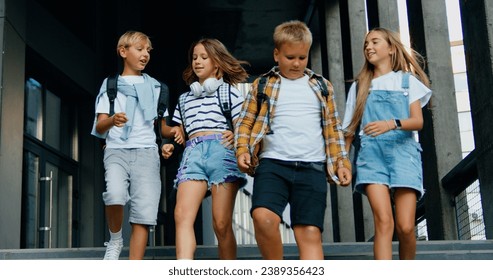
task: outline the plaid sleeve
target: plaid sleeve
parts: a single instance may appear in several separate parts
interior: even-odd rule
[[[327,81],[329,92],[326,103],[328,112],[326,121],[330,127],[328,130],[329,134],[327,139],[329,139],[328,146],[328,160],[332,166],[332,168],[334,175],[337,174],[337,169],[341,167],[346,167],[351,171],[351,166],[345,146],[345,140],[339,115],[336,106],[335,98],[332,85],[329,81]]]
[[[253,127],[256,119],[257,111],[257,99],[256,99],[258,83],[259,79],[256,79],[252,85],[250,90],[246,96],[238,119],[236,124],[235,131],[235,140],[236,156],[249,152],[249,142]]]

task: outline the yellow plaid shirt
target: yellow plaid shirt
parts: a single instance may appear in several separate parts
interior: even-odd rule
[[[242,110],[236,123],[235,134],[235,138],[236,156],[246,153],[250,153],[252,166],[258,166],[258,155],[262,147],[262,140],[269,131],[269,121],[274,117],[277,100],[279,92],[281,77],[277,66],[262,76],[268,77],[264,92],[265,96],[259,110],[257,108],[257,98],[259,77],[253,82],[251,90],[247,95],[243,104]],[[309,76],[309,84],[317,96],[321,103],[322,109],[322,116],[321,116],[327,163],[327,181],[333,184],[340,184],[337,174],[337,169],[343,166],[351,170],[351,166],[345,146],[345,143],[340,120],[336,107],[332,85],[328,80],[324,79],[326,83],[328,91],[328,96],[324,97],[321,89],[316,78],[316,73],[309,69],[305,69],[305,74]]]

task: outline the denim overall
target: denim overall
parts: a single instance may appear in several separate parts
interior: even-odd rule
[[[386,185],[391,189],[401,187],[411,188],[416,190],[418,200],[424,193],[422,181],[421,146],[414,138],[412,131],[407,131],[394,129],[384,133],[375,137],[365,134],[361,135],[361,147],[357,158],[356,165],[357,171],[355,187],[355,191],[365,194],[364,190],[364,186],[368,184],[381,184]],[[389,121],[393,119],[408,119],[410,114],[409,93],[409,81],[410,73],[403,73],[401,90],[370,90],[367,100],[361,123],[361,132],[364,126],[370,122],[384,120]]]

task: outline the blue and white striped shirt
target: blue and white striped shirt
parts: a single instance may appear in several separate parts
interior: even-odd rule
[[[222,114],[219,102],[218,93],[216,90],[213,94],[196,97],[190,92],[183,93],[185,96],[184,108],[180,108],[184,111],[185,117],[185,129],[188,135],[191,135],[197,132],[204,131],[224,131],[228,129],[226,119]],[[233,122],[239,115],[244,99],[243,95],[236,87],[232,86],[230,87],[231,103],[231,113]],[[178,123],[183,124],[178,102],[175,109],[173,117],[173,121]],[[220,86],[229,86],[226,82]]]

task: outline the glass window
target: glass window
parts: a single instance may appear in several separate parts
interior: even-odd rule
[[[50,91],[46,90],[46,114],[45,130],[46,134],[45,138],[45,142],[52,147],[60,151],[60,138],[61,128],[60,117],[61,109],[60,111],[61,105],[61,101],[59,97],[58,97]]]
[[[42,108],[42,89],[40,84],[36,81],[32,79],[28,79],[26,83],[26,94],[25,103],[26,101],[25,110],[25,132],[39,140],[43,140],[43,135],[42,133],[43,129],[42,125],[43,121]]]
[[[73,159],[77,160],[77,130],[76,121],[77,115],[76,104],[72,101],[62,99],[59,93],[48,89],[43,85],[30,77],[26,82],[25,96],[25,133],[35,138],[66,155]]]

